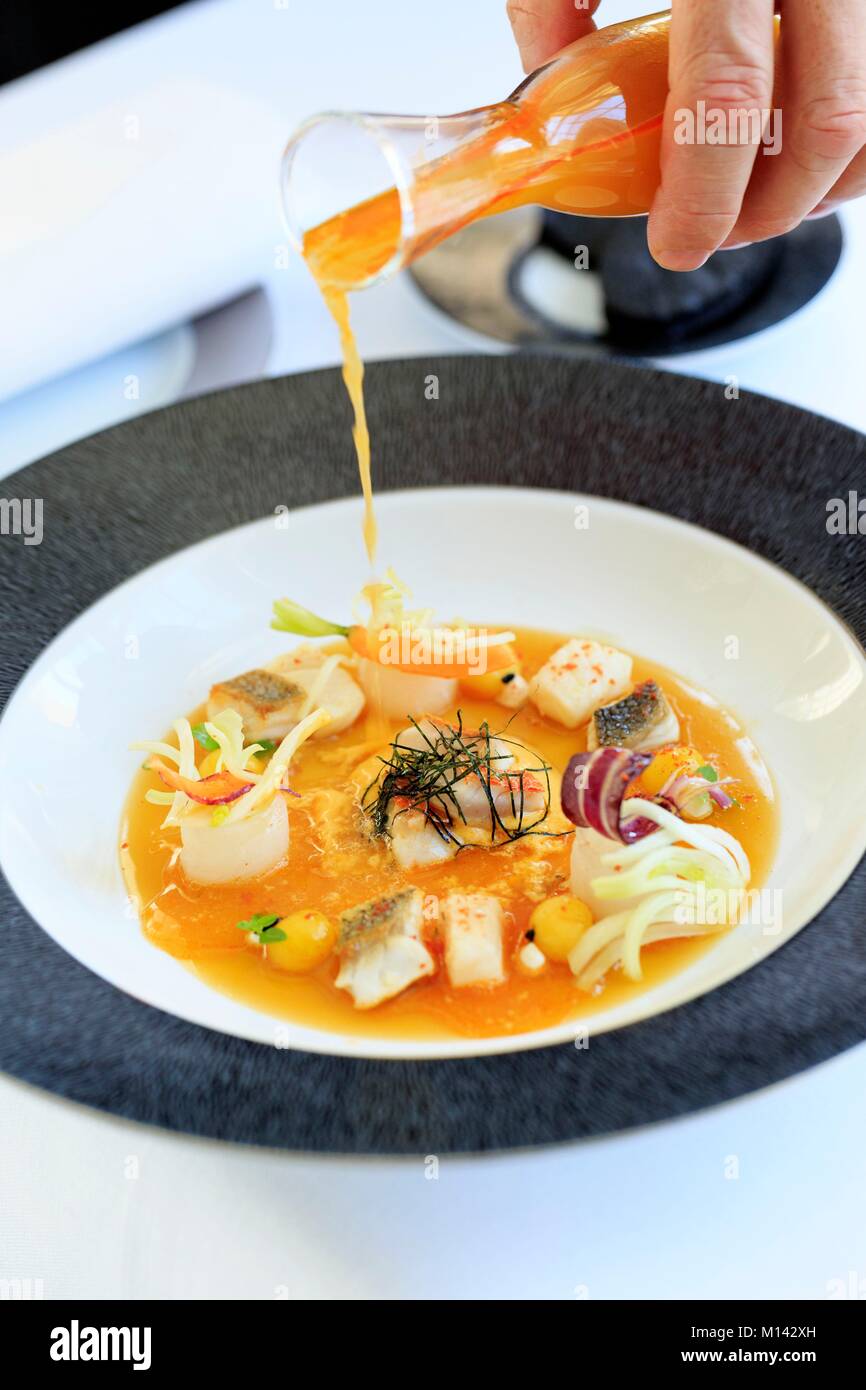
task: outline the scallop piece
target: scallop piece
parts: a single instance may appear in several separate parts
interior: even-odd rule
[[[358,670],[361,685],[373,707],[389,718],[403,718],[419,713],[438,713],[456,703],[458,682],[452,679],[409,674],[396,668],[362,658]]]
[[[364,708],[365,698],[360,686],[343,666],[336,664],[320,679],[320,670],[307,668],[294,670],[291,679],[301,687],[307,697],[303,713],[309,713],[312,708],[323,708],[330,716],[330,722],[320,731],[329,736],[341,732],[353,724]]]
[[[616,849],[616,843],[590,827],[576,827],[573,835],[570,863],[570,891],[572,896],[580,899],[591,909],[594,920],[621,912],[637,903],[640,895],[627,899],[599,899],[592,889],[592,880],[617,872],[614,867],[602,864],[602,856],[608,855]]]
[[[552,654],[530,682],[530,698],[541,713],[568,728],[575,728],[586,721],[599,706],[627,693],[631,684],[632,658],[619,650],[592,640],[577,637],[570,640]]]
[[[588,749],[594,750],[601,746],[613,746],[648,751],[679,741],[679,722],[663,691],[654,680],[649,679],[636,686],[632,693],[619,700],[595,710],[588,731]]]
[[[423,899],[420,889],[410,888],[390,896],[362,903],[342,914],[338,949],[342,963],[335,984],[350,993],[357,1008],[370,1009],[402,992],[417,981],[433,974],[436,968],[435,961],[421,939],[423,916]]]
[[[442,903],[443,934],[445,943],[445,961],[450,983],[456,988],[483,985],[495,985],[504,982],[502,907],[498,899],[490,894],[476,893],[463,895],[454,893],[447,896]]]
[[[181,843],[180,861],[185,874],[189,879],[202,884],[215,884],[256,877],[266,874],[286,857],[289,847],[289,821],[285,798],[278,793],[269,804],[238,821],[214,825],[209,810],[191,812],[180,819]]]

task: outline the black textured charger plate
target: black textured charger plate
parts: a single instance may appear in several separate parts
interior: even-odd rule
[[[424,1154],[550,1143],[665,1119],[743,1094],[826,1059],[866,1037],[866,865],[865,860],[817,920],[762,964],[691,1004],[625,1030],[594,1038],[586,1051],[567,1046],[477,1059],[420,1063],[358,1061],[282,1051],[208,1031],[140,1003],[111,987],[70,958],[30,919],[4,883],[0,903],[0,1067],[51,1091],[138,1120],[201,1135],[304,1150]],[[379,489],[436,483],[505,483],[587,491],[664,510],[739,541],[805,581],[866,641],[866,538],[826,534],[826,501],[866,487],[866,438],[825,420],[748,393],[728,401],[721,386],[633,367],[515,356],[426,359],[373,366],[368,373],[369,409]],[[183,546],[271,511],[275,490],[302,505],[357,491],[346,404],[337,373],[328,371],[266,382],[186,402],[85,440],[4,480],[4,496],[44,498],[45,532],[41,546],[24,547],[12,536],[0,540],[3,703],[26,668],[64,625],[118,582]],[[440,380],[434,417],[424,391],[430,373]]]

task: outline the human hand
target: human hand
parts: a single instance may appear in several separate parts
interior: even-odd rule
[[[573,0],[507,0],[507,11],[525,72],[532,72],[561,49],[595,29],[592,17],[602,0],[589,0],[585,3],[577,3]]]
[[[651,253],[666,269],[687,270],[699,267],[715,250],[774,237],[794,228],[806,217],[832,211],[837,204],[866,192],[866,0],[782,0],[782,37],[776,50],[772,30],[773,0],[672,0],[668,97],[661,160],[662,180],[650,214],[648,234]],[[705,102],[707,111],[770,110],[775,80],[784,93],[781,147],[775,156],[761,156],[757,143],[681,144],[673,139],[677,113]],[[508,11],[525,66],[533,69],[566,44],[590,31],[599,0],[575,7],[574,0],[509,0]]]

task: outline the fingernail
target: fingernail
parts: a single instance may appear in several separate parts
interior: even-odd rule
[[[663,248],[650,245],[650,251],[652,256],[661,267],[672,271],[683,272],[694,270],[701,268],[709,258],[709,253],[704,254]]]
[[[718,249],[721,251],[732,251],[742,249],[750,244],[747,242],[725,242]]]

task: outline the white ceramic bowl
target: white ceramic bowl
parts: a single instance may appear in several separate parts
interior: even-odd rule
[[[672,668],[740,715],[774,775],[781,802],[782,841],[768,888],[782,891],[783,930],[773,935],[757,924],[737,927],[677,977],[591,1019],[593,1033],[621,1027],[681,1003],[745,971],[800,930],[839,889],[866,848],[862,769],[866,764],[866,658],[845,627],[804,586],[737,545],[657,513],[593,497],[535,490],[473,488],[407,491],[378,498],[382,556],[439,615],[602,635]],[[275,1040],[275,1020],[210,989],[184,967],[145,941],[125,893],[117,859],[118,817],[139,756],[127,749],[135,738],[159,736],[174,717],[199,703],[215,677],[254,665],[285,648],[286,638],[269,630],[271,603],[279,594],[298,596],[314,610],[339,617],[368,575],[360,541],[360,503],[352,499],[304,509],[218,535],[140,573],[86,611],[49,646],[19,685],[0,723],[0,766],[7,791],[0,813],[0,861],[13,889],[37,922],[74,957],[113,984],[146,1002],[208,1027],[269,1044]],[[574,1023],[516,1037],[415,1043],[327,1033],[281,1022],[281,1042],[310,1051],[393,1058],[454,1057],[548,1045],[574,1037]]]

